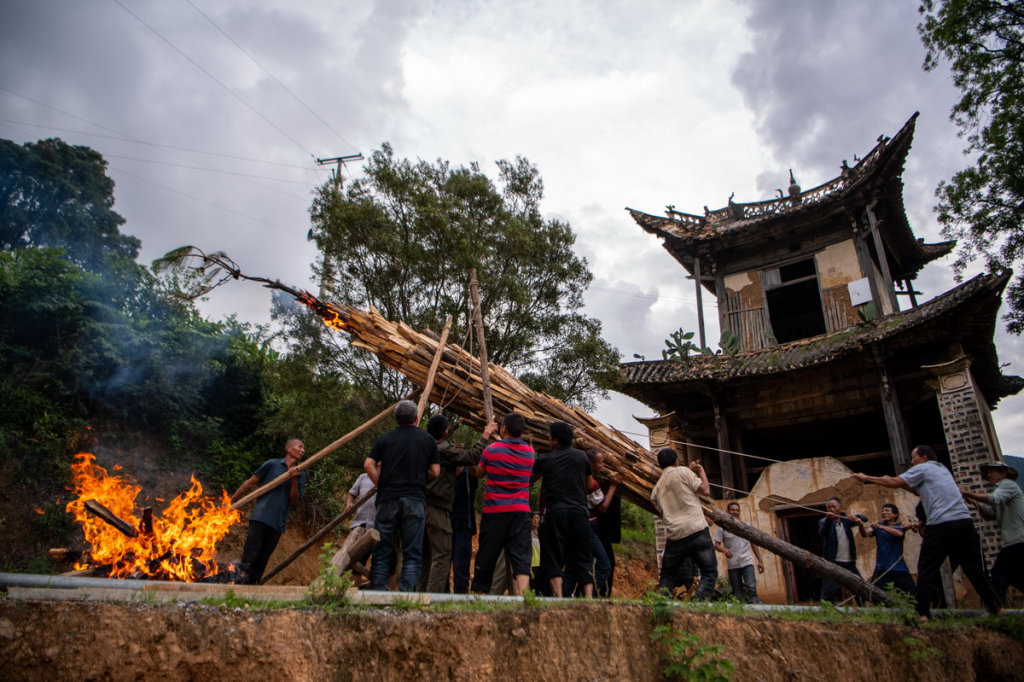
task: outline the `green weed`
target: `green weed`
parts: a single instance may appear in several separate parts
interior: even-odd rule
[[[660,625],[655,627],[650,640],[666,647],[664,675],[671,679],[706,682],[729,682],[736,667],[732,661],[722,656],[725,646],[701,644],[699,636],[683,631],[677,630],[670,625]]]

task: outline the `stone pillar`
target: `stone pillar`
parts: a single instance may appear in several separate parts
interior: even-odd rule
[[[987,492],[987,485],[978,472],[980,465],[988,461],[1001,460],[1002,455],[986,400],[977,386],[969,369],[971,361],[966,355],[942,364],[922,367],[936,377],[935,387],[954,478],[959,486],[975,492]],[[989,567],[999,549],[1000,534],[997,522],[981,520],[972,504],[968,504],[981,536],[983,550]]]

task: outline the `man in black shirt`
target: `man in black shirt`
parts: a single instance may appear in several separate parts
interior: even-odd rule
[[[593,486],[589,459],[584,452],[571,447],[574,437],[572,426],[563,422],[554,422],[550,428],[552,450],[535,461],[532,482],[543,476],[546,506],[540,529],[542,574],[550,579],[552,595],[561,598],[563,579],[567,576],[578,586],[586,597],[593,597],[594,581],[590,543],[587,491]]]
[[[410,401],[402,401],[396,407],[394,413],[398,427],[377,438],[364,464],[364,470],[377,487],[375,528],[380,533],[380,541],[374,548],[371,569],[371,590],[386,590],[391,556],[394,550],[395,533],[400,534],[402,545],[402,568],[399,584],[400,591],[413,591],[420,576],[425,517],[425,491],[427,480],[436,478],[440,472],[439,456],[435,438],[415,425],[418,417],[418,406]]]

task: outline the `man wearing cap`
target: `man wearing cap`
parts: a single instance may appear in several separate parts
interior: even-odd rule
[[[1024,494],[1014,481],[1018,478],[1018,471],[1001,462],[991,462],[981,466],[981,476],[996,487],[989,493],[976,493],[961,489],[961,493],[964,499],[974,503],[983,518],[999,520],[1001,531],[1001,549],[991,569],[992,586],[1000,603],[1004,603],[1007,588],[1012,585],[1024,594]]]

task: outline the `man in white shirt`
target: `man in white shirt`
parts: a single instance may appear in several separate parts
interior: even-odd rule
[[[949,470],[935,460],[935,451],[931,448],[923,445],[915,447],[911,454],[911,467],[900,476],[870,476],[863,474],[854,474],[858,480],[891,488],[907,490],[921,497],[927,520],[927,524],[918,561],[918,596],[917,611],[922,622],[929,621],[932,592],[939,579],[940,568],[947,557],[957,562],[978,593],[990,613],[999,613],[1001,608],[982,565],[977,534],[969,511]]]
[[[659,580],[659,589],[671,593],[678,573],[687,557],[692,559],[700,571],[701,577],[693,600],[709,599],[713,596],[718,574],[714,548],[698,495],[710,495],[710,487],[706,473],[698,462],[693,462],[687,467],[679,467],[677,455],[672,448],[664,448],[658,452],[658,462],[663,472],[651,495],[651,500],[665,524],[667,541]]]
[[[753,545],[747,540],[731,533],[719,527],[714,538],[716,550],[726,555],[728,575],[734,596],[749,603],[762,603],[757,594],[754,562],[756,558],[757,573],[764,573],[764,567],[758,547]],[[740,519],[740,505],[736,502],[730,502],[727,506],[727,512],[735,518]]]

